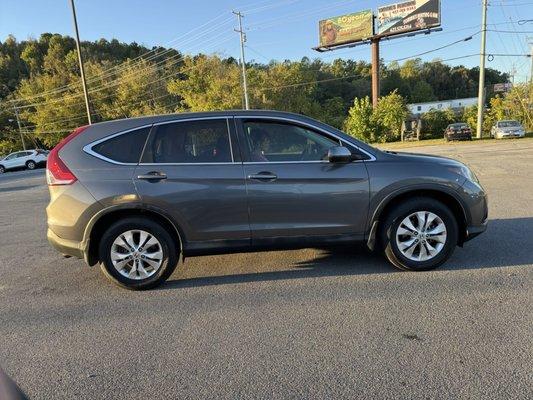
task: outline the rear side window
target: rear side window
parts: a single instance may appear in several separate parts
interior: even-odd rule
[[[232,156],[227,119],[209,119],[207,120],[188,121],[164,124],[155,127],[142,159],[142,163],[209,163],[232,162]]]
[[[116,136],[98,144],[93,146],[92,150],[97,153],[111,160],[124,163],[138,163],[145,143],[150,130],[150,127],[140,129]]]

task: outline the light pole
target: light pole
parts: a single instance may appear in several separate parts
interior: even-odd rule
[[[86,106],[87,116],[89,125],[92,124],[91,113],[90,108],[89,97],[87,89],[85,76],[80,44],[79,34],[74,0],[70,0],[71,7],[72,11],[74,28],[75,32],[76,45],[77,49],[80,72],[84,94]]]

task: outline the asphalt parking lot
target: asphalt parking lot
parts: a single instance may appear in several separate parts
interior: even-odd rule
[[[441,145],[402,150],[447,155],[470,164],[489,194],[490,218],[488,232],[457,250],[447,264],[434,272],[415,273],[396,271],[379,255],[369,253],[363,248],[334,252],[316,249],[203,257],[187,260],[164,287],[147,292],[132,292],[116,288],[103,277],[98,268],[88,268],[80,260],[64,259],[46,243],[45,207],[48,197],[43,170],[6,173],[0,179],[0,364],[33,399],[279,398],[444,399],[532,399],[533,391],[533,139],[496,142]]]

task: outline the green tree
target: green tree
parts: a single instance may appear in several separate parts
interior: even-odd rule
[[[363,119],[365,129],[354,128],[353,115],[346,118],[355,98],[362,99],[370,95],[371,65],[365,61],[336,59],[330,62],[303,58],[299,61],[272,61],[267,64],[255,63],[247,65],[250,104],[254,108],[269,108],[297,112],[318,118],[337,127],[346,119],[357,134],[372,141],[389,140],[398,136],[397,123],[391,123],[385,109],[387,95],[395,93],[410,102],[476,96],[478,68],[451,67],[438,60],[427,62],[417,59],[382,66],[381,104],[379,113],[373,111]],[[117,39],[81,42],[94,121],[148,114],[188,110],[194,111],[220,109],[242,108],[243,102],[240,67],[234,58],[199,54],[183,58],[178,50],[159,47],[149,49],[136,43],[121,43]],[[85,107],[80,81],[75,42],[71,37],[46,32],[37,39],[18,41],[10,35],[0,45],[0,110],[13,119],[13,103],[19,108],[24,128],[29,131],[28,140],[52,146],[74,128],[86,122]],[[491,92],[486,101],[491,104],[485,120],[490,121],[503,116],[520,120],[531,130],[531,89],[517,87],[505,96],[493,102]],[[12,134],[13,128],[7,120],[0,118],[0,141],[10,148],[21,145]],[[508,81],[508,75],[488,68],[486,74],[487,85]]]
[[[372,106],[368,97],[362,98],[355,98],[353,105],[349,110],[348,115],[344,123],[344,130],[350,135],[367,142],[376,142],[381,136],[381,131],[374,121]]]
[[[503,114],[504,109],[509,118],[520,121],[529,132],[533,131],[533,83],[524,83],[516,85],[505,95],[501,105]]]
[[[436,96],[434,95],[432,86],[424,80],[418,80],[414,85],[411,92],[410,99],[411,102],[416,103],[427,102],[436,100]]]
[[[442,137],[444,131],[448,124],[455,122],[456,118],[455,113],[450,109],[444,110],[440,110],[432,109],[427,112],[422,114],[421,118],[422,122],[422,127],[421,132],[422,138],[438,138]]]
[[[346,112],[344,102],[341,97],[334,97],[325,101],[321,108],[320,120],[339,129],[342,128],[345,117]]]
[[[183,110],[198,111],[232,109],[242,107],[241,73],[238,65],[233,62],[226,62],[217,56],[212,56],[200,55],[196,57],[187,57],[184,61],[183,67],[179,78],[170,81],[167,87],[169,92],[181,98],[178,110]]]
[[[167,105],[170,97],[167,91],[164,76],[153,63],[143,60],[138,61],[134,63],[128,60],[123,65],[111,89],[102,93],[102,91],[93,94],[93,99],[96,104],[99,104],[99,111],[105,119],[126,118],[145,115],[161,114],[172,111],[171,107]]]
[[[288,61],[281,63],[271,63],[268,69],[261,71],[260,87],[255,86],[262,94],[261,108],[266,108],[300,113],[312,116],[316,116],[320,111],[317,102],[313,99],[313,95],[317,87],[316,80],[316,71],[310,68],[308,62],[293,62]]]
[[[405,121],[409,113],[407,107],[405,99],[395,91],[388,95],[380,98],[376,108],[373,112],[373,116],[374,124],[381,127],[380,131],[382,136],[377,139],[380,141],[390,141],[399,139],[401,132],[403,122]]]

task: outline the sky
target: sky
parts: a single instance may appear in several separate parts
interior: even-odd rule
[[[396,2],[391,0],[200,0],[75,0],[81,40],[116,39],[125,42],[135,42],[148,46],[171,46],[187,54],[212,53],[239,58],[239,36],[233,29],[237,27],[236,16],[230,12],[237,9],[244,14],[243,24],[246,35],[246,60],[266,63],[272,60],[298,60],[305,56],[329,61],[339,57],[349,59],[370,61],[370,46],[365,45],[323,53],[312,50],[318,43],[318,20],[367,9],[377,11],[377,7]],[[419,54],[474,35],[472,39],[422,56],[424,62],[439,58],[451,65],[479,66],[479,55],[453,60],[448,59],[480,53],[481,0],[441,0],[442,31],[425,35],[381,41],[380,56],[386,62]],[[49,32],[73,36],[73,26],[69,0],[0,0],[0,40],[4,40],[10,33],[20,40],[39,37],[40,33]],[[533,0],[491,0],[488,13],[487,54],[531,54],[529,42],[533,42]],[[528,80],[532,58],[496,55],[486,66],[514,74],[515,83]]]

